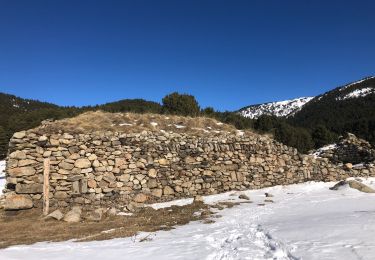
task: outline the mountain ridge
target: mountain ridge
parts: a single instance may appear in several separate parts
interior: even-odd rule
[[[241,108],[237,112],[243,116],[252,119],[256,119],[263,115],[274,116],[279,117],[283,117],[287,118],[293,116],[300,111],[308,104],[314,101],[318,101],[328,94],[338,91],[336,101],[346,100],[348,99],[355,98],[364,97],[368,95],[375,94],[375,85],[367,86],[366,83],[367,82],[375,79],[375,76],[369,76],[359,80],[337,87],[322,94],[318,95],[314,97],[300,97],[286,100],[278,101],[274,101],[263,103],[251,105]],[[360,86],[364,84],[366,86]]]

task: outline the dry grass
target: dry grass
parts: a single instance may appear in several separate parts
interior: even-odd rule
[[[45,241],[65,241],[71,239],[78,241],[82,241],[103,240],[115,238],[135,236],[139,231],[152,232],[159,230],[168,230],[178,225],[183,225],[196,220],[208,220],[211,214],[208,206],[202,203],[194,203],[182,207],[176,206],[157,210],[147,207],[131,216],[122,216],[106,217],[104,221],[98,222],[67,223],[62,221],[48,220],[42,220],[40,209],[15,212],[0,211],[0,248],[5,248],[13,245],[30,244]],[[151,238],[147,237],[137,239],[140,241],[145,241]],[[198,212],[202,214],[193,214]]]
[[[150,131],[162,131],[180,133],[187,133],[197,135],[204,135],[209,134],[211,135],[236,132],[236,129],[232,125],[224,124],[212,118],[200,117],[187,117],[167,115],[153,114],[119,113],[110,113],[99,111],[84,113],[76,117],[56,121],[48,124],[38,128],[36,128],[40,131],[48,133],[55,133],[61,130],[70,133],[84,133],[98,131],[114,131],[128,133],[138,133],[145,130]]]

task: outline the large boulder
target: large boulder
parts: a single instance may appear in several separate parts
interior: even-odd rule
[[[31,199],[25,196],[16,194],[12,194],[7,196],[6,197],[4,207],[5,210],[15,210],[30,209],[33,207],[33,203]]]
[[[364,184],[354,180],[349,180],[348,183],[350,187],[358,190],[365,193],[375,193],[375,190],[368,186]]]

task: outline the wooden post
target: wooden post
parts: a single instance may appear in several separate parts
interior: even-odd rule
[[[49,182],[50,164],[50,160],[49,158],[45,158],[44,161],[44,169],[43,176],[44,174],[43,191],[43,214],[44,216],[48,215],[49,211]]]

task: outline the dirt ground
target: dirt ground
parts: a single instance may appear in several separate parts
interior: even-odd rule
[[[139,231],[151,232],[159,230],[167,230],[171,229],[175,226],[187,224],[191,221],[202,220],[209,224],[213,222],[209,218],[212,213],[208,205],[198,202],[183,206],[174,206],[167,208],[156,210],[149,207],[144,208],[130,216],[108,216],[99,222],[93,222],[67,223],[62,221],[50,220],[44,220],[41,216],[41,209],[35,209],[24,211],[8,211],[0,210],[0,248],[5,248],[13,245],[30,244],[45,241],[63,241],[73,239],[79,241],[104,240],[114,238],[127,237],[136,235]],[[147,236],[143,239],[147,240]]]

